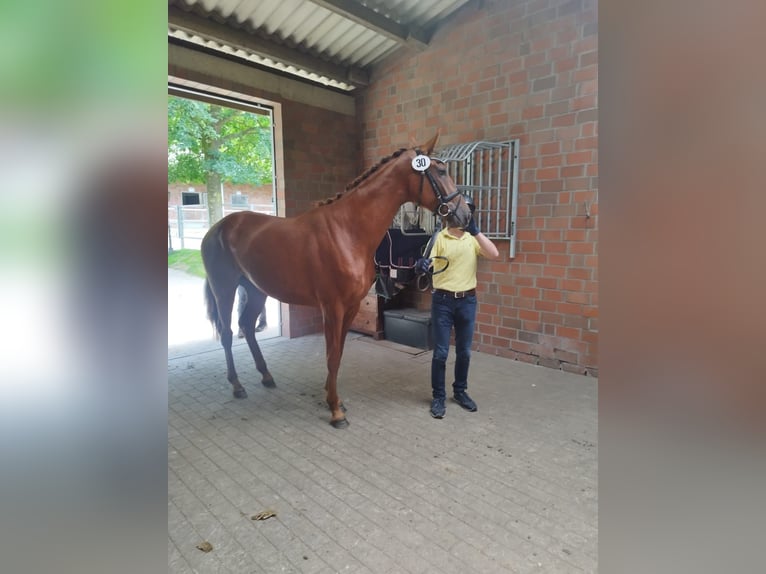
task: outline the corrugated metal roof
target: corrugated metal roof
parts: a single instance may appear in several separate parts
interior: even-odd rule
[[[169,17],[168,36],[176,41],[200,46],[311,81],[347,91],[367,83],[371,67],[405,46],[421,50],[427,45],[434,32],[445,19],[471,0],[169,0]]]

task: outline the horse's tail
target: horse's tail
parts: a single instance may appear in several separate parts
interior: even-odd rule
[[[213,325],[215,329],[217,338],[220,338],[220,318],[217,303],[212,291],[209,280],[206,277],[204,289],[208,319]]]

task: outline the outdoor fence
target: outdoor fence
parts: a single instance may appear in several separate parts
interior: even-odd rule
[[[168,207],[168,250],[179,249],[199,249],[201,240],[210,226],[208,210],[207,206],[201,205],[175,205]],[[274,207],[270,204],[251,204],[243,206],[223,205],[223,216],[239,211],[254,211],[271,215],[275,214]]]

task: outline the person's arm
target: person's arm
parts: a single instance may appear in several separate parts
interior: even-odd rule
[[[493,242],[482,233],[480,231],[475,237],[480,247],[480,254],[484,257],[490,259],[497,259],[499,256],[499,252],[497,248]]]
[[[489,259],[496,259],[499,257],[499,253],[496,247],[492,241],[479,231],[478,227],[474,219],[472,218],[465,230],[475,237],[480,247],[480,255]]]

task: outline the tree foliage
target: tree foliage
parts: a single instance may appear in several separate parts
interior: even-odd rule
[[[239,184],[261,185],[272,182],[271,124],[268,116],[241,111],[198,101],[170,96],[168,102],[168,183],[207,183],[211,176],[217,175],[217,180]]]

